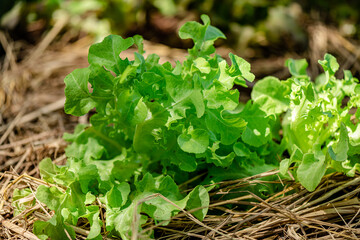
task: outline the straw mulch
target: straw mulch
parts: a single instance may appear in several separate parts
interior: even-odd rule
[[[218,210],[216,215],[209,214],[202,223],[194,221],[188,213],[178,214],[167,227],[157,227],[161,235],[156,239],[181,239],[185,238],[214,239],[358,239],[360,235],[360,202],[358,198],[360,177],[350,179],[338,174],[334,174],[325,177],[321,185],[312,193],[305,190],[300,186],[291,181],[287,183],[279,181],[278,184],[284,184],[284,190],[264,200],[250,192],[244,190],[244,196],[232,199],[211,201],[210,210]],[[216,195],[227,195],[234,191],[238,192],[250,185],[261,184],[276,184],[276,182],[266,182],[259,179],[265,176],[277,175],[277,170],[255,176],[235,181],[222,183],[220,189],[211,193],[212,197]],[[251,206],[248,211],[240,211],[244,206]],[[231,205],[230,209],[224,205]],[[150,230],[155,226],[149,226]]]
[[[63,111],[64,97],[63,77],[76,68],[85,67],[87,63],[87,52],[92,40],[85,37],[74,42],[71,32],[59,35],[66,23],[59,21],[34,48],[22,42],[14,42],[4,33],[0,31],[0,42],[6,51],[6,59],[1,63],[0,86],[0,234],[0,239],[38,239],[31,231],[33,222],[37,220],[47,220],[54,214],[39,202],[33,207],[14,217],[12,203],[12,193],[15,188],[30,188],[34,193],[38,186],[45,183],[39,177],[38,162],[49,156],[56,164],[64,164],[66,160],[64,153],[65,143],[62,136],[65,131],[72,132],[77,123],[87,123],[88,116],[78,118],[66,115]],[[150,222],[144,226],[144,230],[134,235],[133,239],[139,238],[147,239],[149,231],[155,231],[156,239],[356,239],[360,238],[360,203],[358,197],[360,177],[348,178],[339,174],[327,175],[315,192],[308,192],[295,182],[278,180],[269,183],[262,178],[266,176],[276,176],[278,172],[272,171],[248,178],[219,183],[217,188],[210,193],[212,199],[208,216],[201,222],[192,216],[190,212],[183,211],[171,220],[170,225],[164,226]],[[347,54],[346,66],[356,72],[359,72],[358,55],[351,43],[322,25],[317,25],[311,31],[317,32],[317,37],[311,37],[314,58],[319,59],[319,52],[315,52],[315,47],[323,47],[318,44],[326,42],[325,52],[331,49],[341,55]],[[145,47],[148,53],[157,53],[165,61],[183,60],[186,53],[184,50],[172,49],[162,45],[146,42]],[[264,200],[246,189],[257,184],[281,184],[284,190]],[[79,239],[85,239],[89,229],[86,225],[74,227]],[[255,73],[263,74],[264,68],[261,67],[265,60],[252,64]],[[285,69],[279,64],[269,72],[283,74]],[[227,199],[232,192],[242,192],[242,197]],[[134,49],[131,49],[122,56],[131,58]]]

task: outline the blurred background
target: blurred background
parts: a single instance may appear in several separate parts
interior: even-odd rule
[[[181,25],[190,20],[200,21],[200,14],[209,14],[212,24],[224,32],[228,39],[216,41],[217,53],[226,59],[229,52],[237,54],[250,62],[257,79],[271,74],[285,80],[289,74],[283,63],[289,58],[306,58],[309,63],[309,73],[313,78],[322,72],[317,62],[327,52],[336,56],[341,66],[338,77],[342,77],[342,69],[350,69],[355,77],[359,77],[360,63],[360,50],[359,46],[360,32],[360,1],[308,0],[162,0],[0,0],[0,124],[4,124],[17,115],[26,104],[29,112],[63,98],[63,78],[74,69],[87,66],[87,52],[90,45],[95,42],[100,41],[109,34],[119,34],[125,37],[137,34],[143,35],[145,39],[145,50],[149,53],[156,53],[162,57],[162,61],[183,60],[186,54],[186,49],[192,46],[192,42],[181,40],[177,32]],[[249,96],[250,89],[241,89],[244,101]],[[131,48],[129,52],[123,54],[132,58]]]

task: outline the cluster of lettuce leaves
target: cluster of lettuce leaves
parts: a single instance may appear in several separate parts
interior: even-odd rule
[[[165,224],[182,209],[201,208],[191,214],[201,220],[205,217],[209,203],[208,189],[202,185],[230,179],[235,179],[279,168],[282,178],[294,177],[307,189],[313,192],[326,172],[337,171],[352,176],[360,169],[360,127],[359,123],[360,86],[349,71],[344,71],[344,80],[337,80],[334,73],[340,68],[334,57],[326,53],[324,60],[319,61],[325,72],[312,82],[306,72],[307,64],[305,60],[290,60],[286,62],[292,77],[283,81],[273,77],[267,77],[257,82],[247,103],[239,103],[239,92],[233,85],[245,86],[256,78],[250,71],[250,64],[243,59],[230,53],[231,65],[215,53],[214,40],[225,37],[221,31],[210,25],[209,17],[202,15],[203,24],[188,21],[181,28],[179,34],[182,39],[193,39],[194,45],[184,63],[177,62],[173,67],[170,63],[159,64],[159,56],[154,54],[144,57],[142,38],[138,36],[125,38],[113,35],[90,47],[88,59],[90,65],[86,68],[75,70],[65,78],[65,112],[79,117],[96,108],[89,125],[78,125],[73,134],[65,134],[64,139],[71,143],[66,149],[67,166],[55,166],[50,159],[44,159],[40,164],[41,177],[52,186],[40,186],[36,193],[36,198],[56,213],[48,222],[37,221],[34,226],[34,233],[41,239],[62,239],[75,238],[75,230],[71,227],[86,221],[90,227],[88,239],[102,239],[100,235],[119,236],[123,239],[129,239],[134,231],[140,231],[142,225],[151,218],[158,223]],[[120,58],[120,53],[134,45],[138,46],[134,61]],[[202,174],[203,178],[194,185],[187,185],[187,181]],[[179,184],[193,190],[184,194],[179,188]],[[16,191],[17,199],[32,193]],[[19,211],[25,206],[17,205]]]

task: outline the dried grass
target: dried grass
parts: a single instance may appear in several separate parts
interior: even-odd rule
[[[284,190],[264,200],[252,193],[246,191],[246,187],[257,183],[247,178],[239,179],[237,183],[216,190],[215,195],[219,193],[245,190],[246,195],[237,199],[218,201],[211,201],[210,210],[216,210],[216,215],[209,214],[202,222],[216,231],[211,231],[190,221],[185,216],[177,215],[167,227],[157,226],[148,227],[158,229],[159,239],[186,239],[196,235],[206,239],[329,239],[356,239],[360,237],[359,219],[360,205],[358,197],[360,177],[348,178],[339,174],[333,174],[325,177],[321,185],[313,192],[306,191],[299,184],[289,181],[284,186]],[[246,211],[242,210],[244,206],[253,207]],[[273,171],[266,174],[276,175],[278,171]],[[222,206],[231,203],[231,208],[226,208]],[[256,179],[262,178],[264,174],[259,174]],[[226,181],[219,186],[227,185]]]

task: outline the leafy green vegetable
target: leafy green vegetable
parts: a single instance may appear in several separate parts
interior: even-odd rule
[[[310,191],[316,190],[315,189],[320,182],[325,173],[326,169],[325,155],[320,151],[322,150],[317,150],[317,152],[313,153],[308,153],[304,154],[303,158],[297,170],[297,176],[299,180],[304,187]]]
[[[13,200],[12,204],[14,207],[14,215],[16,216],[28,208],[34,206],[35,204],[35,199],[33,193],[30,188],[26,188],[24,189],[15,189],[13,193],[12,202]]]
[[[344,72],[345,79],[341,80],[336,79],[335,74],[340,67],[334,56],[325,53],[324,60],[319,61],[325,72],[325,79],[321,74],[316,80],[314,84],[306,74],[307,63],[303,60],[288,60],[287,64],[292,75],[288,80],[277,83],[291,89],[290,94],[286,91],[277,94],[276,98],[282,98],[287,96],[290,101],[287,108],[283,108],[282,112],[286,112],[282,125],[284,133],[284,138],[287,142],[287,150],[292,154],[290,159],[284,159],[280,165],[280,171],[284,176],[291,164],[295,163],[295,167],[298,167],[294,174],[298,179],[302,185],[310,191],[314,190],[327,170],[332,168],[340,172],[343,172],[352,177],[359,162],[359,146],[354,147],[351,143],[356,137],[350,133],[355,131],[359,127],[351,119],[351,108],[359,108],[358,95],[355,90],[358,88],[358,80],[352,77],[349,71]],[[271,102],[276,97],[274,96],[261,107],[264,109],[269,109],[273,106]],[[266,89],[267,82],[260,81],[256,87],[262,89]]]
[[[182,209],[200,208],[192,214],[201,220],[206,216],[209,197],[206,188],[197,185],[188,195],[181,194],[177,185],[188,180],[191,175],[208,168],[226,167],[236,162],[240,171],[248,164],[232,151],[233,145],[258,148],[271,141],[270,124],[264,112],[259,109],[258,105],[249,103],[243,110],[238,101],[240,92],[232,90],[234,83],[246,86],[246,81],[253,81],[255,77],[250,71],[250,64],[240,57],[230,54],[231,67],[218,55],[209,55],[216,51],[212,44],[219,38],[225,38],[221,31],[210,25],[210,19],[203,14],[202,19],[204,23],[188,22],[179,31],[180,38],[192,38],[195,46],[189,50],[189,56],[183,63],[177,62],[175,67],[168,63],[159,64],[159,57],[153,54],[144,59],[142,41],[140,36],[124,39],[119,36],[112,35],[107,37],[101,42],[90,47],[88,59],[90,67],[75,70],[65,78],[66,113],[80,116],[95,108],[96,113],[90,118],[91,125],[78,125],[73,134],[65,134],[64,139],[72,143],[66,149],[68,161],[66,166],[60,167],[53,165],[50,159],[43,160],[40,165],[40,171],[44,180],[57,184],[66,190],[62,192],[56,188],[40,187],[37,192],[38,198],[57,214],[54,220],[36,225],[36,232],[42,236],[53,237],[44,227],[58,228],[77,224],[79,218],[86,218],[90,224],[90,233],[88,238],[98,238],[103,230],[99,221],[99,210],[93,203],[96,198],[106,206],[106,230],[111,235],[116,235],[126,239],[131,238],[134,221],[138,224],[135,228],[139,230],[149,217],[165,224]],[[121,59],[119,54],[135,44],[139,51],[135,55],[135,60]],[[257,153],[253,152],[251,157],[256,157]]]
[[[178,140],[179,147],[185,152],[192,153],[204,153],[206,150],[209,144],[209,138],[208,133],[206,130],[198,129],[195,130],[189,129],[190,132],[179,135]]]
[[[251,97],[260,107],[267,115],[274,114],[279,114],[286,111],[289,107],[290,103],[290,99],[286,97],[286,93],[290,93],[289,87],[281,82],[281,81],[274,77],[266,77],[257,84],[254,87],[251,94]]]
[[[65,92],[70,97],[66,99],[65,108],[67,112],[76,116],[80,116],[83,115],[96,106],[94,101],[89,92],[87,84],[88,83],[89,73],[90,73],[88,69],[76,69],[66,77],[64,81],[66,85]]]
[[[180,38],[185,39],[191,38],[195,43],[193,48],[188,52],[195,57],[202,56],[202,55],[207,56],[215,52],[215,48],[213,46],[214,41],[219,38],[226,38],[224,34],[217,28],[210,25],[210,18],[206,15],[202,15],[201,18],[204,23],[204,26],[199,23],[191,21],[186,23],[180,28],[179,33]]]
[[[269,76],[256,83],[252,92],[252,99],[245,104],[239,103],[239,91],[233,88],[234,84],[246,86],[246,81],[253,81],[255,77],[250,71],[250,64],[236,55],[229,54],[231,65],[215,53],[214,41],[225,36],[216,28],[211,26],[209,18],[203,14],[202,19],[204,24],[189,22],[180,28],[180,37],[193,39],[194,45],[184,63],[177,62],[174,66],[169,63],[160,64],[158,55],[150,55],[145,59],[141,36],[126,39],[112,35],[89,48],[88,68],[74,70],[65,79],[66,113],[80,116],[95,108],[95,112],[90,119],[90,125],[78,125],[73,134],[66,133],[63,138],[70,143],[66,150],[68,160],[66,166],[55,166],[50,159],[44,159],[39,166],[42,179],[56,186],[40,186],[36,193],[36,198],[56,213],[48,222],[37,222],[34,226],[34,232],[42,239],[62,239],[76,236],[71,226],[79,225],[79,218],[89,223],[89,239],[100,239],[103,234],[130,239],[134,231],[140,231],[142,226],[151,218],[164,226],[181,210],[198,209],[192,214],[202,221],[206,215],[210,199],[206,188],[200,185],[249,176],[279,167],[283,177],[288,177],[289,170],[308,191],[314,191],[327,171],[335,170],[353,176],[360,167],[359,109],[354,115],[349,112],[360,105],[358,80],[345,70],[345,80],[336,80],[335,73],[339,67],[334,57],[328,54],[320,63],[325,71],[325,76],[320,76],[313,84],[306,72],[307,62],[303,60],[290,60],[286,62],[292,77],[284,81]],[[135,44],[138,48],[133,61],[119,58],[120,53]],[[274,187],[261,186],[252,190],[264,196],[274,191]],[[189,179],[205,172],[205,176],[197,182],[188,184]],[[105,225],[100,218],[99,202],[106,212]],[[180,184],[193,190],[184,195]],[[343,99],[349,99],[344,107]],[[26,192],[17,195],[26,196]],[[18,205],[20,211],[24,205]]]

